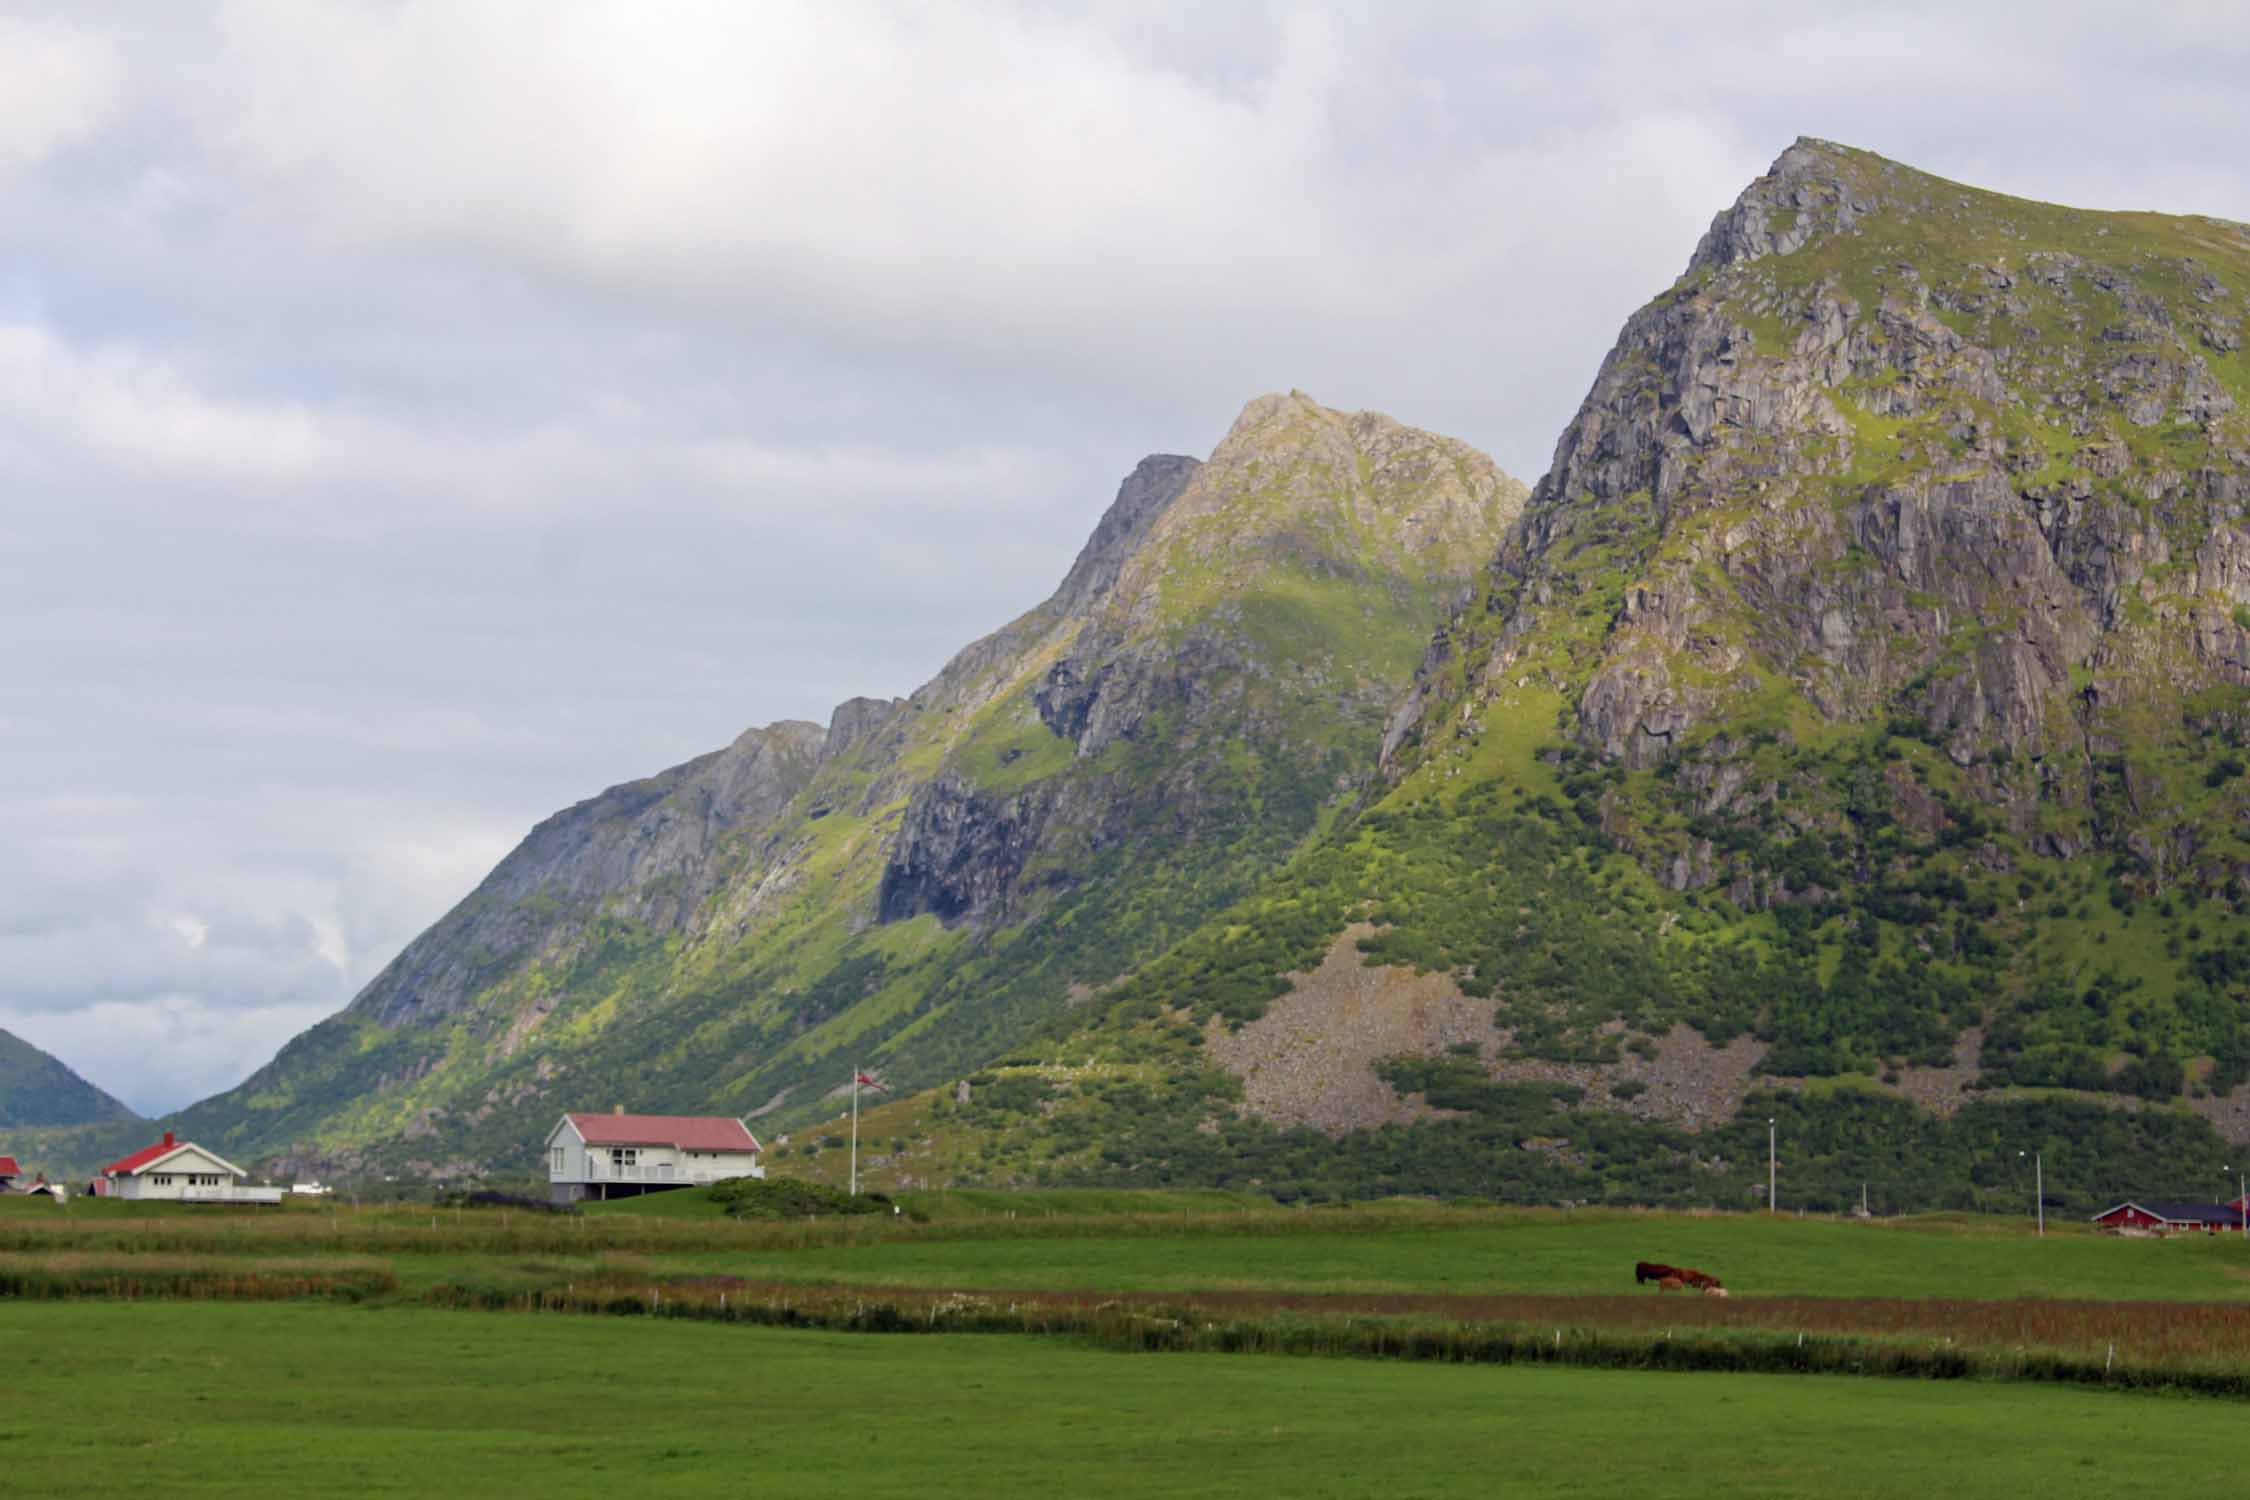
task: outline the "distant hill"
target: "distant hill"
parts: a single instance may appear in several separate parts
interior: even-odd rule
[[[69,1126],[138,1119],[132,1110],[80,1076],[56,1058],[0,1028],[0,1127]]]

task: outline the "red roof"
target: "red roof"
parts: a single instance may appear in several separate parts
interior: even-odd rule
[[[173,1132],[167,1131],[162,1141],[140,1149],[124,1157],[102,1169],[104,1175],[130,1173],[177,1149],[181,1143],[176,1140]]]
[[[565,1116],[588,1145],[669,1145],[682,1150],[762,1152],[762,1146],[740,1120],[727,1117],[670,1116],[629,1114],[570,1113]]]
[[[14,1157],[0,1154],[0,1178],[8,1178],[22,1174],[20,1166]]]

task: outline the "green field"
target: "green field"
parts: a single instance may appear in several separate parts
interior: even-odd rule
[[[901,1192],[891,1196],[896,1204],[925,1222],[1005,1218],[1174,1215],[1248,1212],[1278,1208],[1273,1199],[1261,1194],[1217,1189],[1147,1190],[1061,1189],[1042,1190],[949,1189]],[[580,1211],[593,1217],[723,1218],[725,1206],[701,1191],[684,1190],[585,1204]]]
[[[880,1337],[628,1320],[325,1306],[0,1304],[0,1430],[9,1454],[0,1492],[45,1496],[178,1495],[865,1496],[1122,1494],[1348,1496],[1581,1491],[1617,1495],[2101,1494],[2133,1455],[2160,1454],[2173,1473],[2223,1477],[2237,1462],[2243,1412],[2233,1403],[1983,1383],[1620,1373],[1243,1356],[1113,1354],[1060,1341],[993,1336]]]
[[[1526,1210],[1402,1200],[1350,1208],[1283,1209],[1249,1195],[1076,1193],[909,1195],[899,1215],[732,1220],[685,1192],[576,1216],[496,1208],[319,1205],[282,1212],[138,1211],[108,1203],[0,1207],[0,1494],[471,1494],[575,1495],[1071,1493],[1094,1484],[1123,1493],[1339,1495],[1581,1490],[1610,1494],[2095,1492],[2127,1451],[2221,1475],[2250,1390],[2250,1249],[2236,1239],[2131,1240],[1975,1217],[1876,1222],[1597,1210]],[[1725,1301],[1635,1289],[1631,1265],[1641,1257],[1705,1268],[1737,1292]]]
[[[409,1287],[460,1276],[566,1280],[610,1270],[639,1275],[727,1275],[762,1281],[897,1287],[1108,1292],[1266,1291],[1300,1293],[1631,1293],[1637,1259],[1696,1266],[1722,1278],[1736,1297],[2065,1298],[2250,1303],[2250,1245],[2231,1235],[2126,1240],[2064,1225],[2036,1238],[2027,1222],[1970,1216],[1881,1221],[1598,1210],[1499,1209],[1403,1201],[1355,1208],[1281,1209],[1223,1195],[954,1194],[905,1200],[917,1216],[774,1221],[724,1219],[700,1193],[685,1190],[583,1215],[417,1208],[223,1215],[209,1210],[130,1216],[103,1202],[0,1209],[0,1263],[54,1252],[82,1256],[375,1257]]]
[[[2250,1300],[2250,1245],[2202,1235],[2155,1242],[2076,1233],[2038,1236],[1942,1224],[1916,1229],[1835,1221],[1590,1212],[1456,1213],[1387,1224],[1379,1211],[1365,1211],[1365,1228],[1298,1232],[1204,1232],[1060,1233],[1050,1238],[925,1239],[728,1256],[738,1275],[893,1285],[1134,1291],[1218,1290],[1585,1293],[1631,1291],[1637,1259],[1692,1265],[1719,1275],[1737,1296],[1923,1297]]]

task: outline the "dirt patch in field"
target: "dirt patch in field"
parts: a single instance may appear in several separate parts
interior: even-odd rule
[[[1331,1133],[1440,1115],[1419,1100],[1402,1098],[1371,1071],[1378,1058],[1403,1054],[1434,1054],[1463,1041],[1484,1048],[1494,1041],[1492,1004],[1464,997],[1448,977],[1401,968],[1366,966],[1356,944],[1374,929],[1361,923],[1341,933],[1315,972],[1292,975],[1295,988],[1269,1005],[1264,1015],[1236,1031],[1217,1019],[1207,1027],[1205,1051],[1212,1059],[1244,1081],[1243,1113],[1284,1126],[1305,1125]]]

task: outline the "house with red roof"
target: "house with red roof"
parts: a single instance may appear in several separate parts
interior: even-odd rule
[[[102,1168],[93,1189],[102,1196],[141,1200],[163,1200],[205,1203],[279,1204],[282,1190],[247,1186],[246,1172],[205,1149],[179,1140],[168,1130],[159,1142],[146,1146]]]
[[[0,1192],[10,1191],[13,1179],[22,1175],[22,1169],[17,1161],[12,1155],[0,1154]]]
[[[547,1139],[551,1197],[557,1204],[631,1196],[743,1177],[763,1178],[762,1145],[742,1120],[729,1117],[626,1114],[621,1107],[609,1113],[565,1113]]]

